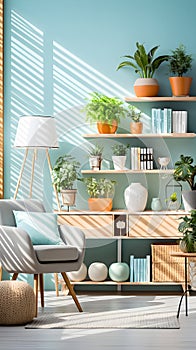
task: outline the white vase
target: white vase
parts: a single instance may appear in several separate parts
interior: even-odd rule
[[[148,192],[147,190],[142,184],[138,183],[133,183],[125,189],[124,194],[124,198],[127,209],[132,212],[144,211],[146,206],[148,196]]]
[[[126,157],[127,156],[112,156],[113,163],[115,171],[116,170],[121,170],[125,169]]]

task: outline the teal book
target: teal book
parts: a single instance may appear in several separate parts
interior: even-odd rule
[[[130,255],[130,282],[133,282],[134,280],[134,255]]]

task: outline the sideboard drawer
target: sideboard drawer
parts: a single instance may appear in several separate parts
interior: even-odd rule
[[[86,237],[89,238],[103,238],[112,237],[113,235],[113,216],[111,215],[75,215],[69,214],[71,215],[58,215],[58,223],[61,224],[68,224],[73,226],[80,227],[84,232]]]
[[[179,238],[183,235],[178,231],[179,219],[182,215],[157,215],[153,214],[147,215],[144,214],[140,215],[136,215],[132,214],[134,215],[129,215],[129,237],[134,238]]]

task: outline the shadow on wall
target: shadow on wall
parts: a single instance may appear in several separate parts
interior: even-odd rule
[[[10,110],[11,120],[10,122],[11,146],[13,146],[19,117],[22,115],[51,115],[55,116],[57,123],[57,132],[59,137],[60,147],[58,151],[50,151],[53,165],[58,156],[68,153],[77,158],[80,162],[82,167],[86,167],[87,159],[86,152],[89,148],[89,141],[83,139],[82,134],[96,132],[95,126],[90,127],[85,121],[85,115],[80,112],[85,102],[85,98],[93,91],[98,91],[109,96],[117,96],[123,98],[131,93],[126,90],[103,74],[92,67],[64,47],[59,43],[47,37],[47,33],[45,33],[15,11],[11,12],[11,78],[10,85],[11,97]],[[48,170],[44,151],[40,151],[37,156],[33,187],[33,197],[44,201],[46,207],[56,206],[55,196],[52,192],[51,179]],[[10,161],[10,198],[14,194],[21,165],[24,150],[19,151],[12,148],[10,152],[11,156]],[[19,196],[25,198],[29,196],[29,185],[31,177],[32,160],[28,159],[20,189]],[[130,118],[127,118],[122,126],[125,131],[129,129]],[[144,122],[147,128],[151,118],[146,114]],[[80,199],[81,208],[86,200],[81,192]]]

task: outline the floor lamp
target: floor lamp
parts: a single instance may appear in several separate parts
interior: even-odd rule
[[[49,116],[31,115],[27,115],[25,116],[21,116],[19,120],[15,140],[14,147],[19,148],[24,148],[25,152],[24,157],[19,176],[14,196],[14,199],[16,199],[20,185],[25,165],[28,155],[29,149],[33,149],[33,153],[31,171],[30,190],[29,197],[32,198],[32,191],[34,175],[34,170],[37,152],[40,149],[45,149],[47,161],[50,173],[52,180],[52,168],[49,153],[49,148],[59,148],[58,143],[56,129],[56,125],[54,117]],[[55,185],[53,183],[53,188],[55,193],[58,209],[60,212],[61,208],[59,201],[58,193]]]

